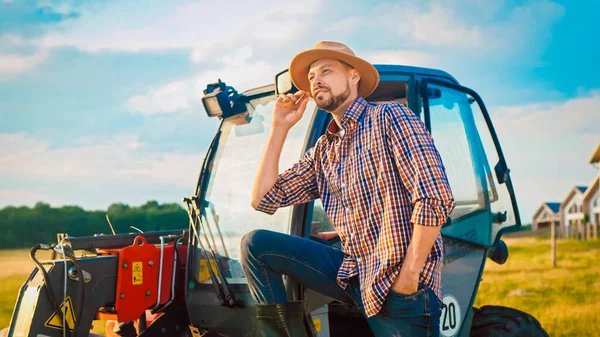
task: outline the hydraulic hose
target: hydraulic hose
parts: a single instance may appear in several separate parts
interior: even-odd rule
[[[63,315],[59,305],[56,301],[54,297],[54,293],[50,282],[49,281],[48,275],[45,269],[42,265],[37,259],[35,255],[38,249],[49,250],[53,248],[52,246],[40,244],[37,244],[30,249],[29,256],[32,261],[36,266],[41,273],[46,287],[46,293],[50,302],[58,316],[61,321],[63,320]],[[66,328],[66,334],[70,337],[71,335],[70,328],[62,326],[64,330]]]
[[[74,336],[78,336],[79,328],[82,314],[84,306],[85,288],[85,284],[84,275],[82,270],[80,266],[74,253],[69,246],[63,245],[63,253],[65,253],[67,258],[72,262],[76,270],[79,277],[79,282],[80,286],[79,293],[79,309],[76,314],[73,332],[74,332]],[[66,250],[65,247],[69,247],[69,251]]]

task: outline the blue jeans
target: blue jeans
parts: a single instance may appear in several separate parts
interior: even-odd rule
[[[335,280],[345,254],[340,250],[315,241],[299,237],[266,230],[257,230],[249,233],[242,239],[241,247],[243,271],[247,278],[251,293],[256,302],[262,304],[274,304],[284,303],[288,301],[282,275],[293,278],[310,289],[343,302],[356,305],[366,318],[357,276],[351,279],[346,289],[342,289]],[[415,336],[439,336],[439,321],[441,313],[441,304],[433,290],[420,284],[417,293],[406,295],[390,291],[379,313],[366,319],[376,336],[394,336],[398,337]]]

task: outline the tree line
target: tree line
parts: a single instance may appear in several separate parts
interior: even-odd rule
[[[189,221],[187,213],[183,206],[175,203],[160,204],[155,201],[150,201],[138,207],[134,207],[120,203],[111,204],[107,210],[85,210],[78,206],[63,206],[58,208],[52,207],[48,203],[38,202],[34,207],[22,206],[9,206],[0,210],[0,249],[13,248],[28,248],[39,243],[56,243],[56,233],[67,233],[71,236],[90,236],[101,233],[108,234],[112,233],[106,218],[107,213],[116,233],[130,233],[136,231],[129,226],[133,226],[143,231],[149,231],[179,229],[187,229]]]

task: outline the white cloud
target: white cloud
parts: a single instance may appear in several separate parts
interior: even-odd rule
[[[399,35],[410,37],[419,42],[436,46],[471,47],[481,45],[484,38],[482,28],[474,25],[470,25],[460,18],[456,17],[454,11],[450,8],[446,6],[444,7],[438,4],[433,4],[428,12],[421,13],[416,10],[409,10],[405,15],[409,20],[398,20],[397,31]]]
[[[33,68],[39,64],[45,61],[48,56],[48,51],[42,49],[30,55],[22,55],[16,54],[0,53],[0,75],[9,75],[23,72],[29,70]]]
[[[557,22],[564,14],[564,7],[554,2],[543,0],[527,2],[514,8],[507,14],[502,13],[500,6],[496,2],[474,3],[456,3],[452,6],[438,2],[415,2],[408,4],[383,4],[360,9],[363,14],[342,18],[328,27],[322,28],[325,33],[333,31],[344,36],[352,36],[358,34],[377,36],[379,44],[395,45],[404,50],[408,49],[444,51],[444,59],[460,60],[464,62],[465,58],[486,56],[488,62],[499,59],[508,59],[520,54],[520,63],[527,61],[539,62],[539,56],[550,39],[551,26]]]
[[[503,107],[491,107],[490,112],[514,181],[518,202],[522,212],[522,219],[524,223],[530,222],[534,211],[543,201],[561,201],[574,185],[587,185],[597,173],[597,169],[588,164],[588,158],[600,139],[600,91],[592,91],[583,96],[564,101]]]
[[[105,25],[109,15],[105,13],[90,13],[76,22],[70,23],[60,32],[55,32],[44,37],[38,42],[42,45],[48,47],[73,46],[82,50],[92,52],[106,50],[132,52],[174,49],[191,50],[191,61],[199,62],[218,55],[229,49],[236,49],[240,43],[254,43],[273,46],[302,35],[311,14],[319,8],[319,1],[311,0],[292,10],[289,5],[275,0],[261,1],[238,1],[234,7],[228,2],[217,2],[211,3],[210,13],[226,13],[226,15],[208,15],[206,4],[202,2],[186,3],[165,14],[160,13],[147,20],[130,20],[118,25]],[[101,23],[103,28],[97,29]]]
[[[565,13],[565,8],[561,5],[557,3],[545,0],[533,1],[514,8],[506,20],[499,21],[484,28],[485,47],[495,52],[501,51],[505,57],[511,57],[524,50],[529,50],[531,55],[524,54],[520,61],[523,62],[530,57],[538,57],[540,52],[544,50],[545,45],[551,42],[551,26],[555,24]]]
[[[98,181],[118,183],[140,181],[146,180],[150,183],[160,183],[180,187],[190,187],[195,183],[196,168],[201,164],[202,154],[198,153],[162,153],[148,152],[140,141],[135,136],[121,135],[103,139],[97,137],[85,139],[81,139],[72,146],[61,148],[52,148],[48,142],[31,137],[24,133],[0,133],[0,176],[6,177],[21,178],[33,177],[44,180],[67,180],[70,184],[91,181]]]
[[[523,140],[543,142],[567,135],[583,135],[587,128],[592,127],[599,136],[600,134],[600,90],[590,92],[584,96],[561,102],[552,102],[538,103],[519,106],[496,107],[493,112],[500,128],[518,133]]]
[[[380,51],[366,54],[365,59],[374,64],[401,64],[415,66],[426,66],[430,67],[436,65],[437,58],[431,53],[407,50],[391,50],[389,51]]]
[[[51,8],[53,13],[55,13],[64,14],[64,15],[73,13],[74,6],[70,3],[67,1],[60,3],[55,1],[47,0],[38,0],[36,6],[37,4],[37,8],[40,8],[47,7]]]
[[[278,69],[274,65],[264,61],[248,62],[247,60],[252,54],[252,49],[246,46],[234,53],[221,59],[223,66],[203,72],[195,76],[167,84],[144,94],[137,95],[127,100],[127,108],[131,111],[147,115],[163,113],[189,112],[194,109],[203,109],[201,102],[203,91],[208,83],[213,83],[220,79],[240,92],[253,87],[271,83],[274,75]]]
[[[9,34],[8,33],[0,35],[0,46],[5,47],[9,45],[24,46],[36,46],[37,41],[24,38],[21,36],[17,34]]]
[[[189,109],[190,105],[189,99],[193,92],[191,87],[189,81],[179,80],[181,81],[172,82],[165,85],[144,95],[137,95],[128,99],[127,104],[127,108],[131,111],[147,115],[166,113],[172,113]]]
[[[39,186],[35,186],[33,187],[3,188],[0,189],[0,207],[13,206],[33,206],[38,202],[42,202],[55,204],[60,201],[61,197],[58,193],[52,191],[44,190]],[[62,204],[74,204],[74,202],[70,201]]]

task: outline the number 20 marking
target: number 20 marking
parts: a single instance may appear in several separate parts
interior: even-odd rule
[[[461,309],[458,301],[453,295],[447,294],[443,297],[442,306],[442,310],[440,320],[440,330],[441,336],[446,337],[450,337],[455,336],[458,332],[460,328],[462,316]]]
[[[443,304],[442,311],[443,320],[442,325],[442,329],[445,331],[449,330],[453,329],[452,330],[456,328],[456,308],[454,303],[449,303],[449,305]]]

